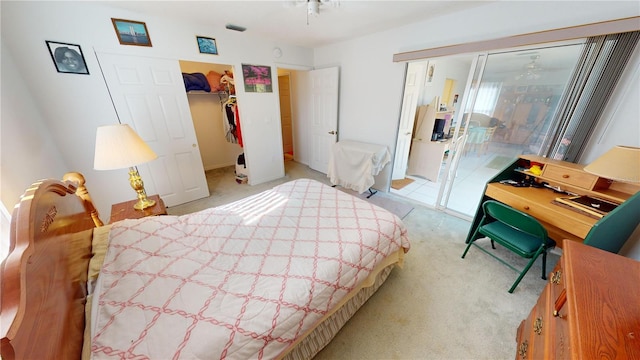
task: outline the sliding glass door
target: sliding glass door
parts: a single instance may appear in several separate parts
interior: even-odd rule
[[[521,154],[534,154],[567,161],[576,161],[601,115],[629,58],[640,41],[640,31],[634,31],[524,48],[506,50],[480,54],[462,54],[445,58],[425,59],[423,69],[428,69],[425,74],[418,75],[418,79],[427,75],[423,85],[410,94],[418,93],[417,109],[433,107],[427,129],[416,120],[413,127],[425,133],[414,132],[412,143],[418,144],[403,152],[396,150],[396,163],[400,154],[409,159],[409,167],[405,174],[404,183],[397,188],[392,187],[391,192],[464,217],[472,217],[479,204],[486,182]],[[402,115],[407,119],[412,119],[417,106],[403,106]],[[433,122],[442,118],[445,125],[445,134],[437,133]],[[437,176],[421,171],[427,167],[436,172]],[[446,115],[452,116],[453,120],[450,125]],[[394,174],[394,180],[404,174]],[[405,110],[414,112],[405,114]]]
[[[464,95],[462,109],[456,116],[451,131],[453,138],[461,142],[447,158],[445,181],[438,196],[439,206],[470,217],[475,211],[482,196],[485,183],[521,154],[541,154],[547,151],[549,137],[555,136],[556,124],[554,118],[560,100],[579,59],[582,47],[582,43],[515,51],[509,51],[478,55],[471,70],[470,81]]]

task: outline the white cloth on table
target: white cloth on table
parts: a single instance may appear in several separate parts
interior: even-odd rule
[[[354,141],[344,140],[333,144],[329,159],[327,175],[333,185],[337,185],[357,191],[358,193],[362,193],[369,189],[375,182],[374,176],[378,174],[391,159],[389,151],[385,146]]]

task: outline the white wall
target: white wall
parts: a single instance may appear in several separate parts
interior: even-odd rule
[[[430,64],[434,64],[436,68],[432,83],[427,84],[426,81],[421,93],[421,97],[417,105],[426,105],[431,103],[435,96],[441,96],[447,79],[451,79],[455,81],[453,93],[459,95],[458,101],[454,106],[454,110],[459,110],[467,81],[473,56],[468,56],[464,57],[450,57],[427,61],[423,62]]]
[[[55,144],[49,136],[51,129],[43,120],[43,116],[37,107],[33,106],[31,92],[20,76],[18,72],[14,71],[16,63],[2,41],[1,47],[2,101],[0,109],[0,118],[2,122],[0,128],[0,167],[2,174],[0,178],[0,193],[2,202],[10,213],[27,187],[37,180],[52,177],[61,178],[68,169],[65,160]]]
[[[640,15],[640,8],[635,1],[583,1],[578,4],[572,1],[550,2],[538,1],[491,2],[467,11],[462,11],[387,31],[369,35],[358,39],[314,49],[314,62],[316,67],[341,66],[340,90],[342,95],[339,112],[339,135],[341,139],[352,139],[384,144],[394,153],[403,86],[404,64],[392,62],[392,57],[394,53],[503,37],[594,22]],[[381,175],[376,178],[375,189],[385,189],[389,187],[391,166],[387,166]]]
[[[46,157],[26,156],[21,163],[28,163],[30,168],[41,169],[44,177],[61,177],[67,170],[81,171],[87,178],[87,183],[103,220],[108,220],[112,203],[134,198],[128,182],[126,170],[93,171],[93,151],[95,143],[95,131],[98,126],[116,123],[117,119],[93,51],[106,52],[204,62],[211,62],[213,55],[199,53],[195,39],[196,35],[215,37],[220,54],[216,58],[216,62],[233,65],[239,72],[243,63],[275,66],[272,50],[276,45],[283,50],[283,55],[278,61],[301,66],[312,66],[312,50],[283,44],[277,44],[252,37],[247,33],[239,33],[224,29],[225,23],[213,16],[207,24],[187,23],[173,20],[170,14],[162,18],[127,11],[91,2],[61,2],[1,1],[1,27],[3,61],[6,53],[15,59],[15,63],[3,64],[2,91],[2,105],[11,101],[7,96],[21,85],[29,91],[19,99],[29,111],[7,112],[3,109],[2,128],[17,128],[25,125],[23,114],[41,113],[41,116],[31,116],[25,121],[33,121],[35,129],[42,129],[42,133],[27,132],[32,140],[13,148],[6,146],[8,135],[3,132],[3,153],[8,150],[30,154],[36,153],[39,146],[51,144],[55,151],[46,151]],[[241,86],[237,87],[241,118],[248,165],[251,170],[250,183],[256,184],[284,176],[281,141],[273,141],[281,137],[280,132],[277,81],[274,81],[274,92],[270,94],[246,94]],[[57,74],[44,40],[50,40],[80,45],[91,75]],[[153,47],[124,46],[119,44],[110,18],[121,18],[146,22]],[[17,182],[16,187],[27,181],[29,185],[36,177],[13,167],[23,166],[16,163],[10,169],[3,164],[2,182]],[[12,208],[16,200],[13,195],[1,198],[8,208]],[[237,74],[236,81],[241,82],[241,74]],[[4,74],[15,74],[11,78]]]

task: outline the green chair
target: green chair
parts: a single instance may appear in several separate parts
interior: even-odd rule
[[[487,200],[483,205],[484,214],[462,256],[465,257],[471,245],[475,245],[481,250],[498,260],[505,265],[520,274],[509,290],[511,294],[538,257],[542,253],[542,279],[546,279],[546,263],[547,251],[556,245],[555,241],[549,238],[546,229],[533,217],[499,202],[492,200]],[[494,241],[523,258],[531,259],[523,270],[518,269],[482,247],[475,244],[478,233],[488,237],[491,241],[492,248],[495,249]]]

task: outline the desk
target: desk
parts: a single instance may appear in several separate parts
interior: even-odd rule
[[[333,144],[331,153],[329,158],[327,175],[334,186],[340,186],[354,190],[359,193],[363,193],[375,183],[374,176],[378,174],[391,159],[389,151],[385,146],[354,141],[348,140],[343,140]]]
[[[584,172],[582,165],[535,156],[522,156],[486,184],[484,194],[475,215],[466,240],[468,244],[483,215],[482,203],[490,199],[497,200],[534,217],[542,223],[551,238],[556,241],[558,247],[562,248],[564,239],[582,242],[586,239],[593,245],[615,249],[622,245],[637,225],[637,220],[633,223],[634,212],[639,211],[634,208],[640,200],[636,194],[640,191],[640,186],[612,181]],[[526,187],[517,187],[499,183],[501,180],[527,178],[538,183],[546,182],[551,186],[575,193],[608,200],[621,204],[614,210],[600,219],[595,219],[580,212],[552,203],[557,197],[567,197],[548,188]],[[520,170],[521,164],[539,163],[543,172],[536,175]],[[597,227],[599,231],[591,231]]]
[[[562,196],[550,189],[543,188],[521,187],[514,187],[510,185],[497,183],[488,183],[485,193],[485,196],[509,205],[534,217],[543,224],[549,235],[553,239],[557,242],[559,247],[561,247],[562,239],[569,239],[582,242],[597,221],[596,219],[558,205],[552,203],[555,198]]]

